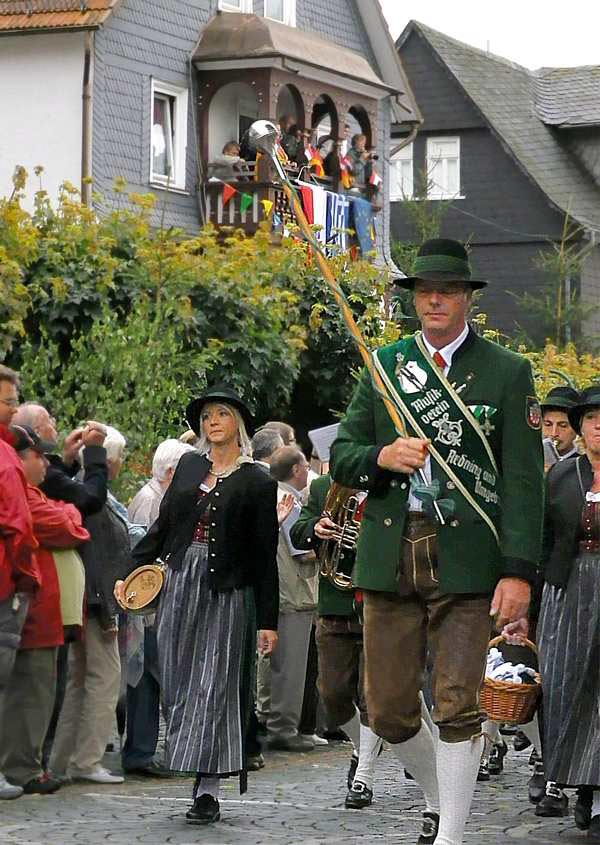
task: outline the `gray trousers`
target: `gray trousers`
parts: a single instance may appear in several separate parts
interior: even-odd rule
[[[267,721],[268,736],[288,739],[298,734],[298,727],[301,716],[305,684],[308,651],[314,611],[281,611],[279,615],[278,628],[278,644],[271,657],[271,691],[270,710]]]
[[[23,785],[42,774],[42,747],[53,711],[56,687],[56,647],[25,649],[17,651],[12,673],[0,703],[0,769],[11,782]]]
[[[57,774],[65,773],[69,768],[74,775],[89,772],[101,763],[114,722],[119,693],[121,669],[116,632],[104,632],[95,617],[90,617],[85,624],[85,638],[83,642],[72,643],[69,649],[69,664],[66,694],[58,723],[49,766]]]

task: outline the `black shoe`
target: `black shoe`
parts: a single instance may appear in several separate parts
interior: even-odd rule
[[[432,845],[435,841],[438,833],[439,825],[439,814],[427,811],[423,813],[422,830],[418,840],[418,845]]]
[[[220,813],[219,802],[210,795],[204,794],[195,799],[192,807],[186,813],[186,819],[189,824],[196,824],[200,825],[214,823],[220,819]]]
[[[373,791],[360,781],[355,781],[347,794],[345,801],[345,809],[361,809],[371,805],[373,797]]]
[[[528,763],[529,766],[533,767],[537,764],[543,762],[541,755],[540,756],[534,747],[531,753]]]
[[[172,777],[172,772],[153,759],[152,761],[145,765],[130,768],[126,767],[123,768],[124,773],[147,777],[166,778]]]
[[[347,775],[347,784],[348,790],[351,790],[354,781],[354,777],[358,766],[359,759],[357,754],[353,752],[351,758]]]
[[[513,742],[513,746],[515,751],[519,752],[524,750],[528,748],[531,744],[531,740],[521,731],[517,731],[514,737]]]
[[[487,760],[481,760],[477,777],[477,782],[485,782],[490,780],[490,775],[489,768]]]
[[[591,818],[589,829],[588,827],[587,841],[594,843],[600,843],[600,815],[597,815]]]
[[[536,816],[545,817],[563,817],[568,816],[568,798],[562,789],[555,784],[548,782],[546,788],[546,794],[537,805],[534,812]]]
[[[580,787],[577,791],[577,799],[574,811],[575,822],[578,829],[583,830],[587,830],[590,828],[592,816],[591,817],[593,798],[593,788],[587,787]]]
[[[23,790],[24,794],[33,794],[48,795],[58,791],[61,787],[61,781],[50,776],[46,773],[45,773],[23,784]]]
[[[404,775],[405,779],[410,780],[414,780],[414,778],[412,774],[406,769],[404,769]]]
[[[265,761],[263,756],[260,752],[259,754],[247,755],[247,763],[246,767],[248,771],[257,771],[265,767]]]
[[[544,797],[546,793],[546,782],[543,765],[542,763],[536,763],[533,774],[528,783],[528,793],[529,801],[534,804],[538,804]]]
[[[490,752],[488,766],[490,775],[498,775],[502,773],[504,764],[504,758],[508,752],[508,747],[504,741],[500,745],[494,744]]]
[[[313,741],[300,736],[299,734],[288,738],[273,737],[267,741],[267,747],[271,750],[278,750],[296,752],[302,752],[313,751],[315,747]]]

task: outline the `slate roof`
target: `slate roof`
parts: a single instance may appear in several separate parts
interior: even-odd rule
[[[555,130],[543,123],[535,109],[536,94],[539,74],[493,54],[474,48],[415,21],[410,21],[396,43],[400,47],[413,31],[420,33],[479,111],[516,162],[560,211],[567,212],[581,224],[600,231],[600,190],[562,143]]]
[[[537,72],[535,105],[538,116],[545,124],[565,128],[600,125],[600,66],[581,66],[572,68],[542,68]]]
[[[63,30],[96,27],[103,23],[110,14],[117,0],[0,0],[0,33],[48,30]]]

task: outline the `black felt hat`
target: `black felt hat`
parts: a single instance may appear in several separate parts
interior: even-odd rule
[[[541,404],[542,411],[554,408],[555,409],[567,411],[577,405],[580,399],[580,394],[575,388],[565,385],[561,385],[550,390]]]
[[[594,408],[600,408],[600,384],[595,384],[583,389],[580,393],[578,404],[568,411],[568,415],[571,426],[580,436],[581,433],[581,423],[583,416],[587,410]]]
[[[431,239],[424,242],[420,248],[412,268],[412,276],[396,280],[398,286],[412,290],[416,280],[443,282],[467,282],[474,289],[481,289],[488,285],[487,281],[473,278],[471,267],[466,249],[463,244],[458,241],[449,239]]]
[[[202,433],[200,419],[202,408],[209,403],[222,403],[230,405],[234,407],[240,412],[248,433],[250,434],[254,424],[252,415],[248,407],[234,390],[226,385],[222,384],[218,384],[208,388],[197,398],[191,401],[187,407],[186,412],[186,419],[191,429],[200,437]]]

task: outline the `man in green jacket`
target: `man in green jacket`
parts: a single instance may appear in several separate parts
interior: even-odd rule
[[[529,363],[521,356],[476,335],[467,322],[473,291],[487,284],[473,278],[465,248],[456,241],[434,239],[421,246],[412,277],[401,281],[412,292],[422,331],[374,353],[373,364],[406,425],[406,433],[396,430],[367,372],[363,373],[332,450],[331,477],[345,485],[369,491],[357,551],[353,581],[364,591],[366,684],[370,723],[374,731],[394,745],[398,755],[422,786],[431,819],[441,815],[436,845],[460,845],[471,803],[482,747],[479,698],[492,615],[498,628],[526,614],[540,551],[543,477],[541,418]],[[441,733],[437,745],[422,719],[418,698],[428,651],[433,657],[434,719]]]
[[[381,740],[369,727],[364,693],[362,624],[355,607],[355,592],[351,584],[347,590],[335,585],[321,573],[319,578],[316,637],[319,664],[318,689],[329,717],[336,726],[342,728],[352,741],[354,750],[348,775],[348,792],[344,803],[347,809],[361,809],[372,804],[375,761],[381,747]],[[333,543],[337,525],[324,511],[332,480],[329,475],[323,475],[312,481],[308,500],[289,535],[293,543],[297,548],[311,548],[318,551],[323,543]],[[355,552],[343,549],[344,560],[340,559],[344,575],[350,575]]]

